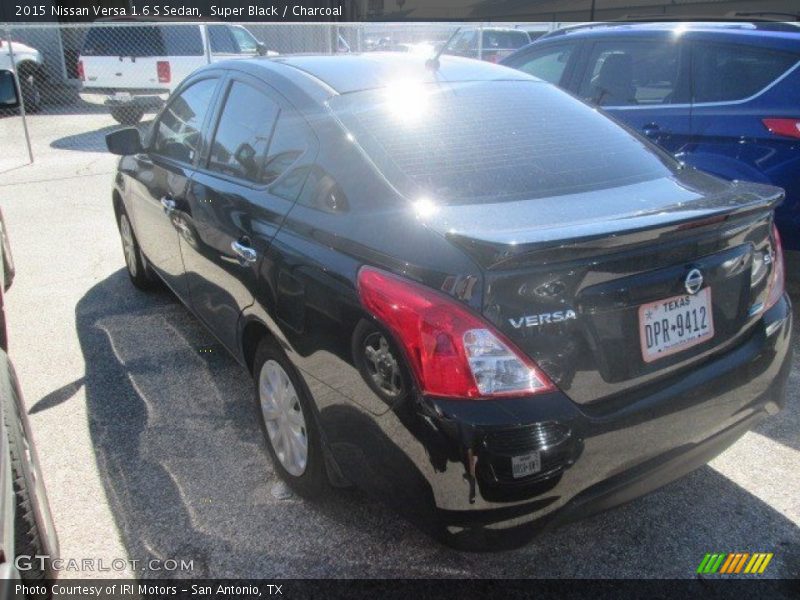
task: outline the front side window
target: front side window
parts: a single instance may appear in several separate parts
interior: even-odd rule
[[[570,45],[568,46],[560,46],[539,51],[529,55],[521,62],[517,63],[514,67],[524,72],[554,84],[559,84],[575,47]]]
[[[209,37],[211,53],[235,54],[237,50],[233,37],[231,35],[228,27],[224,25],[209,25],[207,29]]]
[[[202,126],[213,96],[217,83],[217,79],[204,79],[191,85],[171,100],[155,125],[152,146],[152,152],[184,163],[192,163],[202,146]]]
[[[741,45],[695,42],[692,53],[692,78],[694,102],[711,102],[741,100],[756,94],[779,77],[800,60],[800,55],[766,48]]]
[[[236,44],[239,53],[246,54],[256,54],[258,49],[258,44],[256,39],[246,30],[238,27],[230,27],[230,32]]]
[[[676,102],[676,92],[680,69],[680,55],[678,42],[668,41],[658,42],[615,41],[596,43],[593,48],[587,68],[579,89],[579,96],[596,105],[603,106],[623,106],[667,104]]]
[[[266,166],[268,149],[279,110],[279,106],[265,94],[245,83],[235,81],[232,85],[223,109],[211,148],[208,168],[213,171],[259,184],[269,183],[271,179],[271,172]]]

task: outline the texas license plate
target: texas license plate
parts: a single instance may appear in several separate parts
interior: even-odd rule
[[[541,471],[541,458],[539,450],[525,455],[512,457],[512,474],[515,479],[535,474]]]
[[[714,334],[711,295],[711,289],[707,287],[694,295],[680,295],[639,306],[639,321],[641,350],[644,361],[650,362],[685,350],[712,338]]]

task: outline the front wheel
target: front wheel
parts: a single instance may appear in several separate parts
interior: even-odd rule
[[[254,362],[255,391],[267,447],[278,474],[298,495],[309,498],[320,495],[326,487],[327,479],[320,435],[310,398],[296,370],[279,347],[269,339],[263,339],[257,350]]]
[[[131,126],[138,124],[144,114],[144,109],[133,106],[115,106],[110,108],[110,114],[120,124]]]

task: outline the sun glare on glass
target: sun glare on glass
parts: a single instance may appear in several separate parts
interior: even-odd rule
[[[385,89],[385,93],[386,107],[391,115],[401,121],[414,121],[419,119],[425,115],[427,111],[429,103],[429,99],[428,92],[423,84],[413,81],[399,81],[388,85]]]

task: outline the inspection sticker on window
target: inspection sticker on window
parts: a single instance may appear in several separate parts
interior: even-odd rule
[[[541,459],[540,452],[536,451],[525,455],[512,457],[512,473],[514,478],[520,478],[535,474],[541,471]]]

